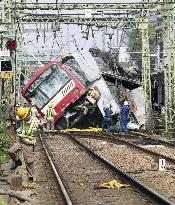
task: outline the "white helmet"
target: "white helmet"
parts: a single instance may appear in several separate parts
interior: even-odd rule
[[[108,104],[106,104],[106,108],[110,108],[110,105]]]
[[[124,105],[127,106],[128,104],[127,100],[126,102],[125,100]]]

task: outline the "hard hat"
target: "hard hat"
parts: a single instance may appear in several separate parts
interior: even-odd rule
[[[94,90],[98,90],[98,87],[96,86],[94,86]]]
[[[108,104],[106,104],[106,108],[109,108],[111,106]]]
[[[65,51],[62,51],[60,55],[61,57],[62,58],[66,58],[64,57],[70,56],[69,52]]]
[[[37,105],[36,104],[35,101],[32,101],[31,104],[33,106]]]
[[[52,102],[51,104],[50,102],[48,105],[49,108],[52,108],[53,106]]]
[[[18,116],[20,120],[22,120],[26,118],[29,112],[28,108],[24,107],[21,107],[17,109],[17,116]]]
[[[19,103],[16,103],[16,107],[19,107],[20,106]]]
[[[128,104],[127,100],[126,102],[125,100],[124,105],[127,106]]]

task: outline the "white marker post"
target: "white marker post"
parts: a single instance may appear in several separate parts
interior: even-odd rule
[[[159,171],[164,171],[165,169],[165,159],[159,159]]]

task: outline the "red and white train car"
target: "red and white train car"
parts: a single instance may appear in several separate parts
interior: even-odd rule
[[[22,95],[30,104],[32,100],[36,102],[36,106],[39,112],[42,116],[46,115],[49,102],[53,104],[53,107],[57,114],[55,117],[55,122],[58,121],[67,107],[79,99],[85,94],[87,90],[85,85],[79,81],[64,67],[58,62],[56,61],[52,61],[47,64],[36,73],[25,86],[22,91]]]

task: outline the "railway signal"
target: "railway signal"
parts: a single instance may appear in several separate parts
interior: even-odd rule
[[[10,51],[16,51],[16,40],[12,39],[8,39],[6,48]]]

